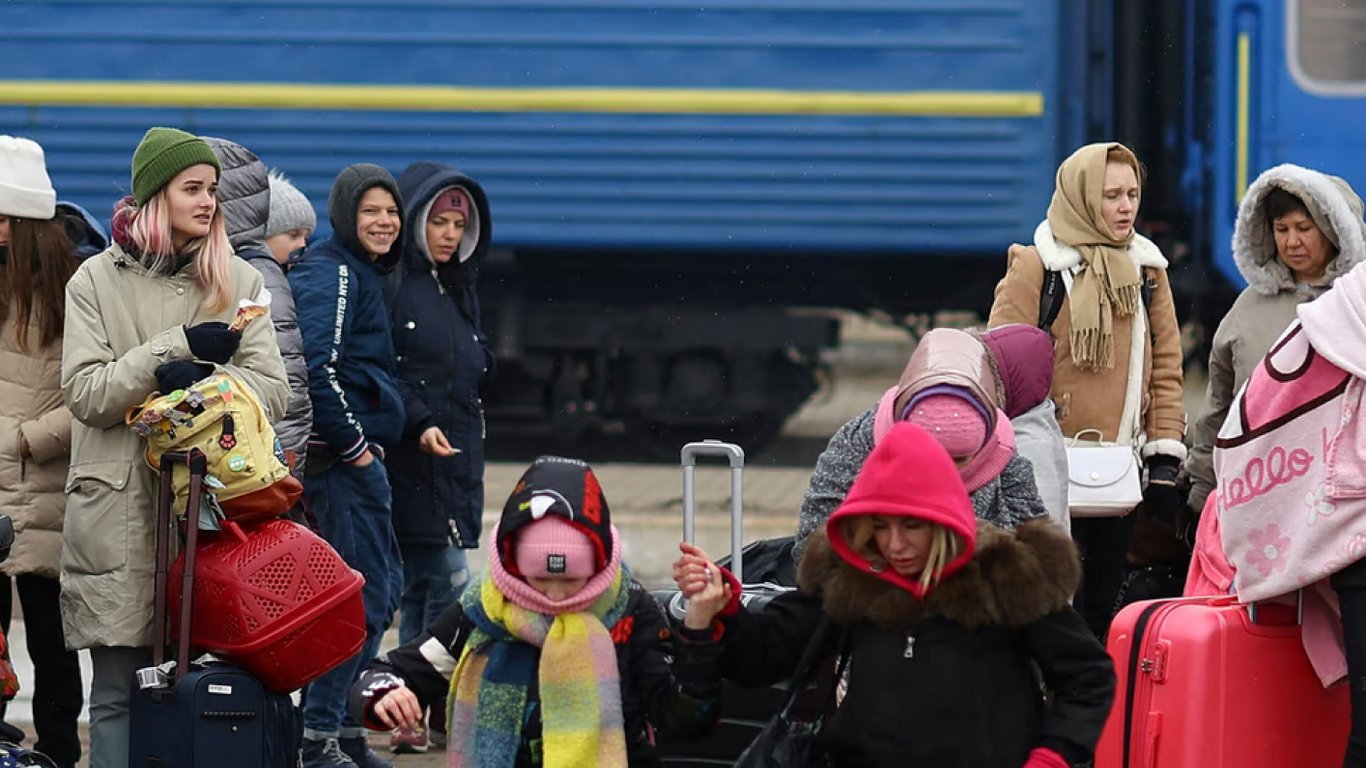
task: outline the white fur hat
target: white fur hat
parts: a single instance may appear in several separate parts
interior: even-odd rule
[[[43,150],[35,141],[0,134],[0,215],[32,219],[52,219],[55,215],[56,194],[46,170]]]

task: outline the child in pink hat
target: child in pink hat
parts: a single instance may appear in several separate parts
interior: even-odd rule
[[[853,418],[837,431],[817,461],[799,517],[794,559],[800,559],[806,538],[821,527],[845,497],[868,456],[895,424],[906,420],[923,428],[948,451],[971,498],[976,517],[1010,531],[1029,519],[1046,515],[1029,462],[1018,456],[1012,424],[1005,411],[1005,395],[992,355],[982,341],[966,331],[944,328],[932,330],[921,340],[895,387],[890,387],[873,407]]]
[[[536,460],[518,482],[494,531],[487,572],[474,579],[461,595],[421,636],[370,662],[351,691],[352,710],[374,728],[395,728],[419,723],[426,709],[450,700],[446,715],[450,766],[628,767],[657,765],[652,733],[663,728],[686,736],[702,734],[714,724],[719,686],[676,680],[670,668],[673,634],[660,608],[622,562],[620,539],[598,480],[585,462],[547,455]],[[700,600],[698,610],[715,608]]]

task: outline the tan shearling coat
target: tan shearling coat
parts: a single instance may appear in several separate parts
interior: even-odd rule
[[[27,332],[27,352],[19,346],[17,321],[8,317],[0,325],[0,511],[12,518],[17,533],[9,558],[0,565],[0,571],[6,575],[32,574],[49,578],[57,578],[65,504],[64,490],[70,453],[71,415],[63,403],[60,381],[61,338],[46,346],[41,345],[42,329],[37,318],[31,319]],[[21,458],[20,436],[28,441],[30,456]]]
[[[1183,439],[1185,423],[1182,386],[1182,355],[1178,323],[1166,270],[1167,262],[1154,243],[1136,234],[1128,252],[1151,285],[1151,305],[1145,310],[1153,328],[1144,341],[1141,399],[1137,422],[1145,436],[1141,456],[1168,455],[1182,461],[1187,454]],[[1115,367],[1096,371],[1079,369],[1073,362],[1069,340],[1071,325],[1070,299],[1065,297],[1051,331],[1054,341],[1054,378],[1051,393],[1057,407],[1057,420],[1065,436],[1071,438],[1083,430],[1098,429],[1105,441],[1129,442],[1130,436],[1119,436],[1130,363],[1129,353],[1135,318],[1114,317]],[[990,328],[1013,323],[1037,326],[1045,271],[1085,269],[1078,251],[1054,239],[1046,221],[1037,228],[1033,246],[1013,245],[1009,248],[1007,273],[997,285],[988,323]]]
[[[127,409],[142,402],[156,387],[155,369],[164,362],[193,358],[183,328],[207,321],[231,322],[239,300],[262,298],[262,276],[242,259],[229,259],[230,305],[221,312],[210,312],[202,306],[205,293],[195,282],[193,265],[172,276],[152,274],[116,245],[83,263],[67,285],[67,316],[61,370],[62,391],[73,418],[72,445],[61,569],[61,609],[67,646],[74,649],[102,646],[146,646],[151,644],[156,478],[143,460],[143,440],[123,424]],[[272,323],[257,321],[247,326],[235,357],[224,368],[255,391],[272,422],[284,414],[290,391]]]

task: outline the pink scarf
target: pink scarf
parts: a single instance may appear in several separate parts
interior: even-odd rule
[[[1013,428],[1006,414],[998,409],[995,428],[985,444],[959,471],[965,486],[970,493],[986,485],[1002,473],[1016,452],[1016,446]]]

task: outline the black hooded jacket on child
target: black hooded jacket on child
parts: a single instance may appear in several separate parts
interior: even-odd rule
[[[447,717],[448,751],[460,754],[460,765],[643,767],[660,765],[651,734],[661,728],[686,736],[703,733],[714,724],[718,683],[681,687],[671,673],[672,634],[658,605],[620,562],[621,544],[600,485],[588,465],[578,460],[547,456],[537,459],[518,482],[495,529],[488,570],[466,587],[459,602],[444,611],[420,637],[368,663],[351,692],[351,709],[371,727],[383,727],[373,715],[373,705],[389,691],[404,685],[414,692],[424,710],[451,696]],[[558,602],[533,589],[526,577],[587,577],[584,588]],[[619,681],[620,697],[601,697],[601,693],[613,679]],[[591,712],[598,719],[578,720]]]
[[[1075,547],[1055,524],[1046,519],[1029,520],[1010,533],[973,518],[973,508],[950,458],[933,438],[917,426],[899,422],[873,450],[845,500],[823,529],[812,534],[799,566],[799,590],[778,597],[759,612],[748,612],[733,603],[710,630],[680,630],[677,661],[690,676],[703,674],[710,683],[723,676],[745,685],[764,685],[788,678],[825,612],[834,623],[828,654],[845,656],[844,695],[828,717],[817,741],[835,766],[903,768],[1014,768],[1082,763],[1090,758],[1109,711],[1115,684],[1112,662],[1068,601],[1081,575]],[[845,539],[846,520],[867,515],[919,518],[946,528],[959,542],[958,554],[944,565],[940,582],[924,587],[879,558]],[[1041,686],[1053,694],[1046,704]]]
[[[407,167],[398,182],[405,202],[403,263],[387,280],[399,385],[407,414],[403,440],[390,451],[395,533],[401,545],[478,547],[484,503],[484,418],[478,390],[490,367],[491,354],[480,324],[479,272],[491,238],[492,226],[486,194],[476,181],[446,165],[423,161]],[[456,252],[446,264],[436,264],[424,233],[434,202],[454,188],[463,192],[463,202],[474,209],[466,215],[467,226]],[[458,453],[447,458],[422,452],[417,439],[430,427],[438,427]]]
[[[287,276],[294,294],[308,371],[309,390],[313,407],[313,428],[309,442],[310,472],[321,472],[337,460],[353,461],[372,444],[387,449],[397,442],[402,433],[404,417],[403,403],[395,380],[394,354],[382,277],[397,265],[401,250],[396,244],[373,263],[357,236],[358,204],[367,190],[382,186],[401,206],[401,197],[397,184],[386,170],[376,165],[358,164],[342,169],[329,195],[329,216],[333,230],[331,238],[314,243]]]

